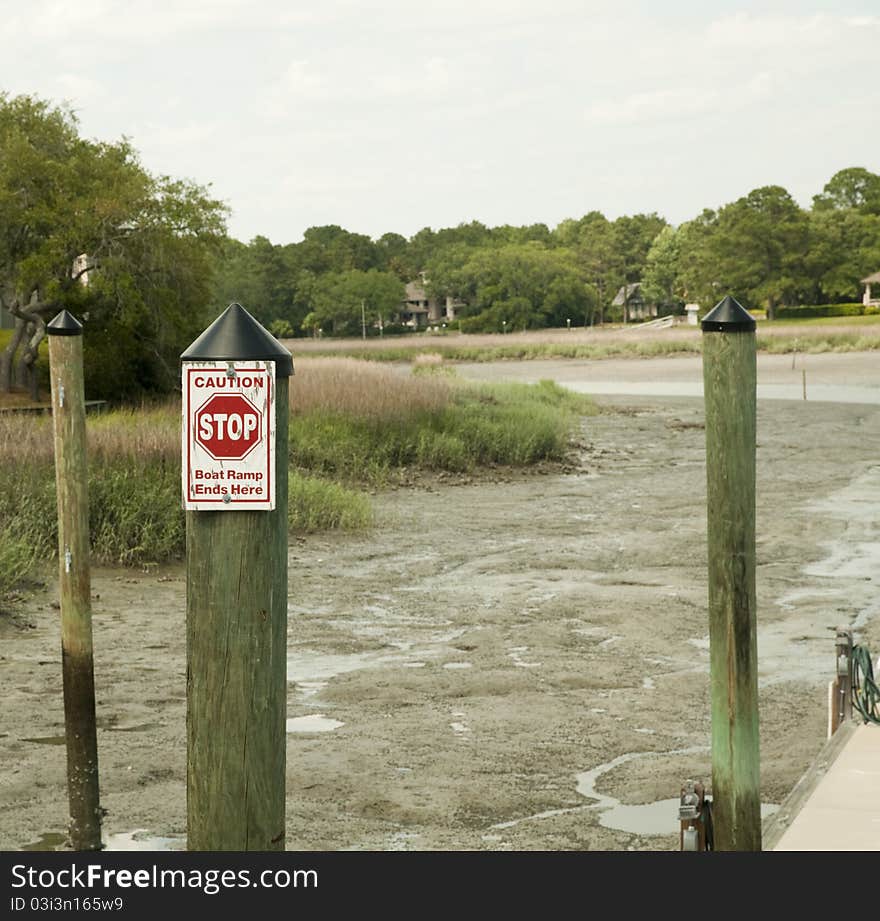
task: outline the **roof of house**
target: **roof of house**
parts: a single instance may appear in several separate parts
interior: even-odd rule
[[[637,293],[638,293],[641,287],[641,283],[633,283],[625,286],[621,286],[612,302],[612,306],[622,306],[624,303],[624,296],[627,302]]]
[[[861,280],[861,283],[865,284],[872,283],[876,283],[880,282],[880,271],[879,271]]]

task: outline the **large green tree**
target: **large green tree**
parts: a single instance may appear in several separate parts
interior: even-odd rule
[[[473,331],[500,331],[565,325],[567,320],[591,315],[595,305],[595,293],[573,252],[549,247],[538,241],[497,246],[485,246],[472,251],[459,249],[455,252],[466,261],[449,266],[446,276],[442,274],[443,262],[432,263],[438,271],[439,285],[432,285],[433,292],[465,298],[467,305],[459,311],[462,318],[462,329]]]
[[[364,271],[356,270],[326,274],[314,279],[309,295],[311,308],[302,323],[305,332],[313,332],[319,329],[334,335],[350,335],[362,333],[365,324],[367,328],[386,326],[404,299],[405,286],[394,274],[373,269]]]
[[[859,301],[861,279],[874,272],[880,267],[880,214],[864,213],[854,208],[842,210],[818,210],[809,214],[810,244],[805,265],[811,283],[806,301],[810,303]]]
[[[645,299],[668,311],[678,309],[683,302],[685,291],[681,276],[681,249],[683,233],[668,225],[656,237],[648,251],[642,281]]]
[[[0,356],[0,390],[26,384],[36,397],[35,358],[49,318],[63,307],[88,318],[86,384],[121,395],[171,385],[177,370],[177,352],[201,326],[210,294],[209,250],[224,231],[225,208],[195,184],[147,173],[129,142],[103,143],[80,138],[75,116],[70,110],[33,97],[0,95],[0,304],[16,319],[11,339]]]
[[[750,306],[766,305],[768,318],[772,320],[777,305],[798,303],[807,282],[805,259],[809,242],[809,226],[806,214],[782,186],[762,186],[718,211],[717,224],[708,236],[704,270],[712,274],[711,282],[719,294],[730,292]],[[702,279],[704,288],[710,279]]]
[[[851,167],[837,172],[825,186],[821,194],[814,196],[813,205],[815,211],[854,209],[866,214],[880,215],[880,176],[862,167]]]

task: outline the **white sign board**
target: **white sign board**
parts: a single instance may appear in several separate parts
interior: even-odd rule
[[[206,362],[184,362],[182,369],[183,406],[182,469],[184,508],[188,510],[270,510],[275,508],[275,363],[271,361],[210,361]]]

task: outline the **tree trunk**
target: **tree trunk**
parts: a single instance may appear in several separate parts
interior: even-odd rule
[[[0,355],[0,389],[6,393],[11,392],[13,385],[13,372],[15,356],[25,335],[26,327],[25,321],[19,317],[15,317],[15,325],[12,337],[6,347]]]
[[[24,340],[20,346],[14,372],[14,385],[18,388],[29,389],[30,375],[30,363],[29,343],[35,332],[35,325],[33,320],[29,318],[26,320]]]

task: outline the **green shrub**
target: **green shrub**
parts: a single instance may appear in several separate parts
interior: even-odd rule
[[[351,481],[384,482],[395,468],[409,467],[460,472],[482,465],[522,465],[563,457],[576,418],[596,411],[593,402],[547,380],[535,385],[517,384],[483,385],[457,384],[449,404],[431,411],[419,409],[407,413],[399,408],[394,414],[364,418],[345,413],[322,411],[317,408],[290,418],[290,461],[295,468],[323,476],[340,477]]]
[[[860,316],[865,313],[864,305],[860,303],[847,303],[843,304],[813,305],[783,306],[776,308],[775,315],[777,319],[803,319],[819,317]]]
[[[291,472],[289,483],[288,519],[290,528],[296,532],[307,533],[324,530],[339,530],[350,531],[364,529],[372,524],[373,514],[369,499],[363,494],[328,481]]]

